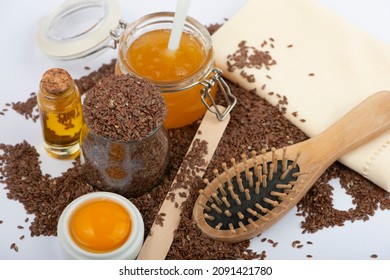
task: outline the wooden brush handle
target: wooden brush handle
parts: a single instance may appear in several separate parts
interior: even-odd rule
[[[180,222],[181,210],[179,206],[184,202],[189,194],[191,186],[187,188],[171,188],[167,195],[175,196],[174,203],[168,196],[164,201],[159,211],[158,216],[162,217],[165,220],[161,223],[155,221],[150,230],[151,234],[147,237],[139,254],[137,259],[152,260],[161,260],[165,259],[174,238],[174,232],[177,228]],[[218,121],[213,113],[207,111],[191,144],[188,151],[191,151],[194,143],[197,139],[207,141],[207,154],[203,156],[205,164],[195,172],[196,176],[203,177],[204,171],[207,167],[221,138],[230,119],[229,115],[222,121]],[[182,164],[178,172],[179,175],[184,169],[184,165]],[[176,177],[171,185],[174,186],[177,181]],[[224,108],[219,106],[221,111],[224,111]],[[187,154],[184,159],[185,161]]]
[[[386,131],[390,129],[390,91],[381,91],[369,97],[353,109],[329,128],[317,136],[313,138],[313,142],[320,142],[320,145],[317,150],[329,156],[332,155],[332,160],[335,161],[343,155],[379,136]]]

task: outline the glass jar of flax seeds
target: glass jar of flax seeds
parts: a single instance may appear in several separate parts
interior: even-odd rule
[[[83,110],[85,121],[81,137],[81,163],[83,167],[83,173],[87,181],[93,186],[103,191],[114,192],[129,198],[139,196],[153,189],[159,182],[166,170],[169,154],[169,141],[167,132],[162,125],[166,114],[166,108],[164,100],[157,88],[147,81],[128,74],[120,76],[114,75],[104,78],[85,94]]]
[[[83,122],[81,99],[79,91],[72,78],[68,72],[60,68],[54,68],[46,71],[42,77],[37,97],[45,149],[53,157],[61,159],[67,159],[76,157],[79,153],[79,142],[80,134]]]

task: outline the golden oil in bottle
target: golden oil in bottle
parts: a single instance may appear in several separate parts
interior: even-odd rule
[[[43,135],[45,148],[49,155],[61,159],[68,159],[76,157],[80,151],[80,146],[79,142],[80,134],[83,125],[83,121],[81,99],[80,93],[72,78],[68,72],[60,68],[53,68],[46,71],[43,75],[40,84],[39,91],[37,96]]]

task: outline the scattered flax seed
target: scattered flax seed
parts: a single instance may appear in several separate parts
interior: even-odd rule
[[[313,73],[309,73],[308,76],[315,76],[315,74]]]
[[[296,240],[292,242],[292,247],[295,248],[296,248],[297,245],[301,243],[301,241],[297,240]]]
[[[271,76],[267,75],[266,74],[266,78],[271,79],[272,79]]]
[[[18,225],[17,228],[20,229],[24,229],[24,227],[20,225]]]
[[[22,237],[21,235],[19,239],[22,240],[25,238],[25,235],[22,235]]]
[[[268,238],[263,238],[262,237],[261,242],[265,242],[267,239]]]
[[[29,218],[28,217],[25,219],[25,223],[29,222]]]
[[[179,196],[182,198],[186,198],[187,196],[186,192],[179,192]]]
[[[369,257],[372,258],[377,258],[379,256],[377,254],[373,254]]]
[[[12,249],[16,252],[20,251],[19,250],[17,245],[15,244],[17,243],[12,243],[10,247],[10,249]]]
[[[303,123],[307,121],[304,119],[300,119],[300,123],[301,122]]]
[[[301,248],[305,245],[302,244],[300,244],[295,247],[299,249]]]
[[[308,255],[305,256],[308,258],[313,258],[313,256],[308,254]]]
[[[32,119],[34,123],[39,118],[39,114],[38,110],[36,93],[32,92],[30,95],[30,99],[29,97],[25,102],[17,101],[19,102],[12,102],[12,109],[26,118],[24,119]]]
[[[278,243],[279,242],[274,242],[272,246],[275,247],[277,247]]]
[[[169,192],[166,198],[166,200],[170,200],[171,202],[175,202],[175,193],[174,192],[170,192],[170,194]]]
[[[157,225],[161,225],[159,226],[163,227],[163,223],[165,219],[164,217],[166,216],[166,213],[160,213],[156,216],[155,223]]]
[[[296,111],[291,114],[295,117],[299,116],[298,115],[298,112]]]
[[[3,220],[0,220],[0,224],[3,224]]]
[[[263,51],[251,46],[248,46],[246,41],[241,41],[238,45],[238,50],[234,53],[227,56],[227,64],[229,72],[233,72],[237,69],[241,70],[240,75],[244,78],[248,80],[248,82],[255,82],[255,78],[254,75],[250,75],[243,69],[249,69],[253,68],[258,70],[264,68],[270,71],[270,67],[276,64],[276,62],[272,57],[268,51]],[[265,47],[267,45],[267,41],[262,41],[261,48]],[[271,49],[273,46],[271,43]]]
[[[287,44],[287,48],[292,48],[293,46],[293,44],[289,44],[288,46]]]
[[[310,241],[305,242],[310,245],[312,245],[314,243]]]

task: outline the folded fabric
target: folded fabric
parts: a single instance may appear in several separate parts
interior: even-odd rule
[[[317,135],[370,95],[383,90],[390,90],[390,47],[374,39],[370,35],[348,23],[328,10],[315,0],[249,0],[246,4],[213,35],[213,43],[215,50],[217,66],[223,70],[225,77],[249,90],[256,88],[256,93],[265,98],[271,103],[280,107],[288,119],[310,137]],[[339,161],[367,178],[387,191],[390,191],[390,173],[388,169],[390,165],[390,131],[339,159]]]

